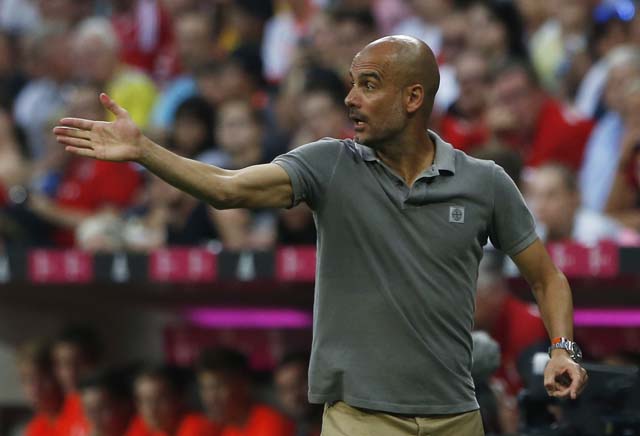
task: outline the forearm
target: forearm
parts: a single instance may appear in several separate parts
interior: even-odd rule
[[[532,289],[537,302],[544,323],[550,339],[558,337],[566,337],[573,340],[573,307],[571,290],[568,281],[562,272],[556,269],[556,272],[551,274],[543,281],[536,283],[532,283]]]
[[[144,139],[141,156],[138,161],[150,171],[168,183],[208,203],[217,208],[223,209],[229,207],[231,200],[231,193],[229,189],[229,181],[234,172],[220,168],[180,156],[156,144],[148,139]]]

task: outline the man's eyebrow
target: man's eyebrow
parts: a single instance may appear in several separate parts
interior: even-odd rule
[[[382,76],[378,73],[374,71],[370,71],[372,72],[363,72],[358,74],[358,79],[361,79],[372,78],[377,80],[380,81],[382,80]]]

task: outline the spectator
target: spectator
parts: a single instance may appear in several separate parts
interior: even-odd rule
[[[410,0],[409,5],[412,11],[407,18],[399,23],[392,31],[391,34],[396,34],[412,36],[421,40],[428,44],[437,57],[440,52],[442,44],[442,32],[441,25],[446,16],[452,12],[454,3],[452,0],[436,0],[432,1]]]
[[[538,231],[543,241],[552,242],[574,241],[586,245],[594,245],[601,240],[619,240],[623,234],[623,228],[613,220],[598,213],[580,207],[580,197],[574,173],[566,167],[556,164],[547,164],[537,168],[528,181],[526,189],[529,202],[539,227]]]
[[[95,370],[101,360],[102,346],[97,334],[94,330],[86,326],[79,326],[70,325],[61,332],[54,342],[52,352],[56,376],[65,393],[65,401],[59,418],[62,435],[88,435],[88,423],[83,411],[81,398],[78,390],[80,379],[88,375]]]
[[[72,73],[72,61],[69,36],[68,32],[63,28],[46,26],[38,30],[28,41],[28,51],[26,55],[35,69],[32,73],[37,75],[21,90],[16,99],[14,109],[14,117],[17,124],[25,131],[30,154],[34,158],[42,157],[45,140],[45,127],[54,116],[61,111],[65,102],[64,98]]]
[[[119,53],[120,59],[123,63],[140,69],[161,82],[165,81],[173,76],[177,71],[177,62],[171,51],[174,41],[174,34],[171,18],[166,11],[161,0],[114,0],[111,22],[119,41]]]
[[[608,66],[607,55],[617,48],[630,42],[630,22],[635,14],[635,6],[631,0],[602,0],[598,6],[593,10],[593,16],[594,24],[590,36],[590,48],[594,59],[594,63],[584,76],[577,91],[575,106],[582,115],[588,117],[599,117],[602,113],[601,100],[606,81]]]
[[[209,151],[215,147],[214,136],[214,110],[205,98],[195,96],[187,99],[180,104],[176,111],[176,117],[172,131],[168,141],[168,146],[175,152],[190,159],[198,159],[202,153]]]
[[[488,92],[487,88],[490,84],[489,67],[486,58],[477,52],[467,51],[460,56],[456,65],[456,78],[460,88],[459,97],[448,109],[441,122],[440,133],[444,139],[465,152],[469,152],[486,144],[490,133],[485,118],[487,107]]]
[[[604,96],[604,100],[607,111],[598,121],[591,134],[587,143],[584,159],[579,174],[579,180],[582,203],[586,208],[599,212],[603,212],[613,184],[622,150],[622,142],[625,130],[633,127],[633,113],[624,110],[624,103],[629,84],[640,77],[640,52],[636,47],[625,46],[617,49],[608,56],[609,68]],[[598,175],[599,183],[593,183],[594,174]],[[623,113],[626,119],[622,118]]]
[[[623,105],[622,114],[625,124],[625,130],[621,142],[618,163],[611,190],[606,203],[605,212],[627,226],[638,232],[640,228],[640,146],[640,121],[638,117],[640,109],[640,79],[636,77],[625,86],[625,96]]]
[[[0,32],[0,107],[6,111],[12,113],[14,102],[22,88],[26,83],[26,79],[19,67],[21,60],[21,54],[17,47],[16,40],[9,33]]]
[[[295,436],[320,436],[321,430],[322,407],[308,402],[307,396],[308,388],[308,376],[309,354],[299,352],[289,354],[284,357],[274,372],[274,380],[278,402],[282,411],[294,421],[296,425]]]
[[[25,184],[27,180],[28,166],[28,152],[24,143],[20,141],[20,135],[11,121],[8,114],[0,110],[0,206],[7,199],[8,193],[8,189],[16,185],[20,186]]]
[[[250,371],[247,358],[237,351],[224,348],[206,349],[201,355],[196,366],[200,395],[203,405],[208,425],[221,426],[220,436],[293,436],[293,424],[273,409],[267,406],[255,403],[251,394]]]
[[[180,368],[169,366],[153,366],[144,369],[137,374],[134,383],[134,391],[138,414],[127,430],[126,436],[170,436],[179,434],[180,427],[191,419],[191,415],[187,414],[186,393],[188,378],[186,371]]]
[[[263,34],[266,22],[272,17],[274,10],[272,0],[235,0],[225,7],[226,17],[226,25],[221,36],[221,45],[229,52],[234,51],[241,47],[251,47],[255,49],[259,52],[261,44],[263,40]]]
[[[55,377],[50,347],[47,343],[39,341],[33,341],[23,345],[18,352],[17,363],[21,381],[29,404],[34,410],[34,415],[27,425],[23,436],[56,436],[58,431],[58,420],[63,404],[63,392]]]
[[[129,378],[124,370],[112,370],[95,373],[82,379],[79,385],[79,390],[81,397],[83,410],[88,422],[88,435],[93,436],[120,436],[124,435],[134,412],[133,401]],[[73,436],[78,433],[68,433],[68,436]]]
[[[141,127],[146,127],[156,96],[156,90],[152,81],[143,73],[119,63],[119,55],[121,48],[116,34],[108,20],[100,18],[89,18],[79,24],[73,38],[73,59],[78,78],[89,82],[126,104],[133,120]]]
[[[560,102],[544,92],[539,86],[535,74],[529,65],[520,61],[511,61],[498,67],[494,73],[487,119],[489,127],[497,141],[511,147],[520,153],[526,166],[536,167],[547,162],[559,162],[576,171],[581,165],[585,145],[593,125],[593,121],[582,118]]]
[[[524,43],[524,33],[522,21],[519,12],[514,4],[509,1],[492,0],[488,1],[473,1],[467,12],[468,34],[469,48],[479,51],[487,60],[490,65],[500,64],[511,58],[528,58],[527,48]]]
[[[261,50],[264,63],[264,76],[269,82],[278,83],[287,73],[291,64],[297,46],[310,35],[310,24],[316,9],[311,0],[288,0],[284,3],[288,6],[268,20],[265,27]]]
[[[591,6],[582,0],[568,0],[561,3],[546,3],[538,1],[522,0],[518,3],[529,3],[538,7],[546,5],[550,9],[548,19],[534,33],[530,33],[529,46],[532,63],[540,79],[542,86],[550,92],[557,92],[561,90],[563,77],[567,75],[571,68],[578,68],[580,78],[585,73],[591,62],[588,53],[588,44],[587,35],[590,30],[591,21],[590,16]]]
[[[179,16],[175,19],[176,39],[176,52],[183,69],[182,74],[168,83],[154,107],[152,117],[152,125],[154,129],[158,129],[160,134],[166,134],[167,129],[172,126],[176,109],[184,100],[199,93],[195,75],[197,71],[209,63],[221,57],[216,50],[217,43],[215,37],[211,16],[203,13],[190,12]]]

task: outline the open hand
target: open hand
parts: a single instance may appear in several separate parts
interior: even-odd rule
[[[100,101],[105,108],[115,115],[116,119],[112,122],[99,121],[76,118],[64,118],[60,120],[60,124],[53,129],[55,135],[58,142],[64,145],[66,150],[80,156],[89,157],[102,160],[115,161],[139,161],[143,154],[144,137],[138,127],[132,120],[127,111],[118,105],[107,94],[103,93],[100,96]]]
[[[577,363],[572,360],[567,353],[562,350],[555,351],[544,370],[544,386],[550,396],[560,398],[568,398],[575,399],[582,391],[586,386],[588,378],[587,371]]]

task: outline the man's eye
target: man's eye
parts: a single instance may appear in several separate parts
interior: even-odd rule
[[[366,88],[369,90],[371,90],[375,89],[375,87],[371,82],[367,82],[366,84]]]

